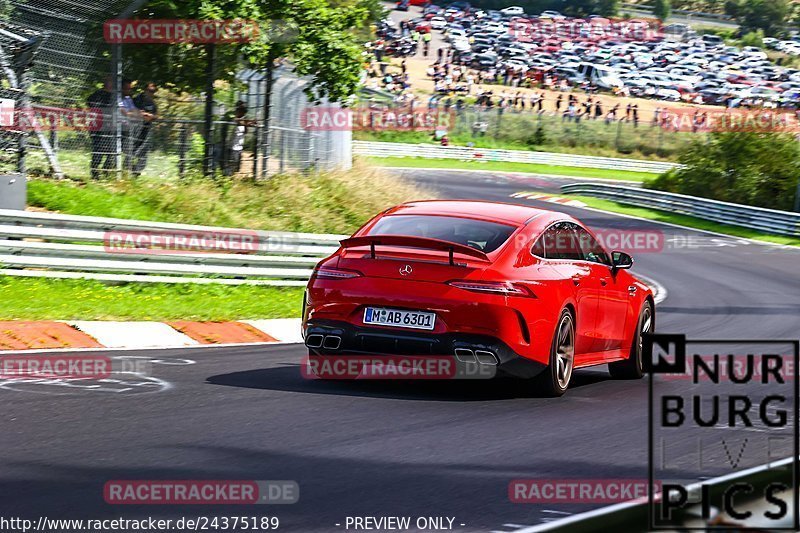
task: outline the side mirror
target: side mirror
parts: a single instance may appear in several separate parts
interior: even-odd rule
[[[612,251],[612,265],[614,270],[630,269],[633,265],[633,258],[628,254],[624,252],[618,251]]]

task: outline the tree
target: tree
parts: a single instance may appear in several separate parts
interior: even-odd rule
[[[653,7],[653,15],[662,23],[668,19],[671,13],[671,5],[670,0],[654,0]]]
[[[763,30],[759,29],[758,30],[749,32],[743,35],[740,40],[742,46],[753,46],[763,48],[763,42],[764,34]]]
[[[772,36],[780,32],[786,24],[790,13],[790,5],[788,0],[728,0],[725,5],[726,13],[734,18],[740,24],[742,34],[760,29],[768,36]]]
[[[356,92],[361,82],[363,46],[357,30],[364,27],[371,16],[379,16],[375,0],[331,0],[340,5],[334,6],[327,0],[153,0],[138,14],[139,18],[159,19],[248,20],[257,23],[260,31],[255,39],[243,44],[198,45],[185,43],[168,46],[164,45],[129,47],[127,72],[129,76],[169,84],[174,89],[196,93],[206,90],[204,172],[211,165],[213,82],[221,80],[233,81],[242,64],[265,72],[265,102],[272,102],[274,71],[279,60],[287,61],[298,75],[311,78],[305,93],[315,102],[327,97],[333,101],[342,101]],[[270,123],[270,105],[264,107],[263,142],[269,151]]]
[[[376,16],[374,0],[284,0],[151,0],[135,17],[151,19],[212,19],[216,20],[245,19],[257,22],[262,30],[259,39],[246,44],[224,44],[216,47],[217,79],[233,81],[243,61],[252,68],[271,69],[276,59],[290,59],[298,74],[313,76],[315,96],[327,96],[334,100],[346,98],[357,89],[361,70],[361,41],[353,30],[364,25],[371,16]],[[152,79],[171,86],[176,90],[196,93],[204,90],[206,79],[206,46],[184,43],[171,45],[131,45],[125,47],[126,74],[138,79]],[[331,7],[334,2],[340,7]]]
[[[725,201],[775,209],[792,210],[797,189],[800,164],[800,145],[792,133],[766,133],[742,131],[713,132],[707,141],[700,139],[693,141],[680,159],[684,167],[673,170],[657,178],[650,186],[656,189]]]
[[[577,17],[584,17],[591,14],[595,14],[608,17],[617,15],[619,4],[619,0],[573,0],[563,7],[557,3],[552,3],[546,8],[560,10],[567,15]],[[529,11],[532,13],[540,12],[542,9]]]

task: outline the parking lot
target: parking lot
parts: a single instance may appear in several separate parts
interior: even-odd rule
[[[800,70],[775,64],[766,56],[768,47],[791,56],[800,55],[800,40],[764,39],[764,48],[730,46],[714,35],[698,35],[684,24],[657,25],[652,19],[615,20],[594,16],[584,19],[572,19],[555,12],[531,14],[513,7],[498,11],[471,10],[466,3],[456,2],[447,6],[409,6],[407,11],[395,10],[380,30],[381,41],[377,44],[389,50],[386,55],[406,57],[409,79],[404,89],[414,91],[422,88],[443,94],[476,96],[484,85],[503,85],[514,91],[542,90],[559,92],[577,90],[589,93],[648,99],[657,102],[676,102],[730,107],[796,109],[800,98]],[[424,55],[425,39],[429,39],[428,56]],[[403,86],[393,86],[395,92],[402,92]]]

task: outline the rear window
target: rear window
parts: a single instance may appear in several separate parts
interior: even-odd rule
[[[420,237],[436,239],[472,247],[486,253],[494,251],[504,244],[516,229],[514,226],[492,222],[457,217],[428,215],[391,215],[380,219],[369,231],[367,235],[399,235]]]

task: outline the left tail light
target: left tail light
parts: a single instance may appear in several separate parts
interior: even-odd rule
[[[535,294],[527,287],[517,283],[496,281],[481,281],[459,280],[454,280],[447,283],[454,287],[473,292],[510,296],[531,297],[536,298]]]
[[[363,274],[357,271],[341,269],[329,267],[321,267],[314,270],[314,276],[318,279],[342,280],[343,279],[349,279],[363,276]]]

